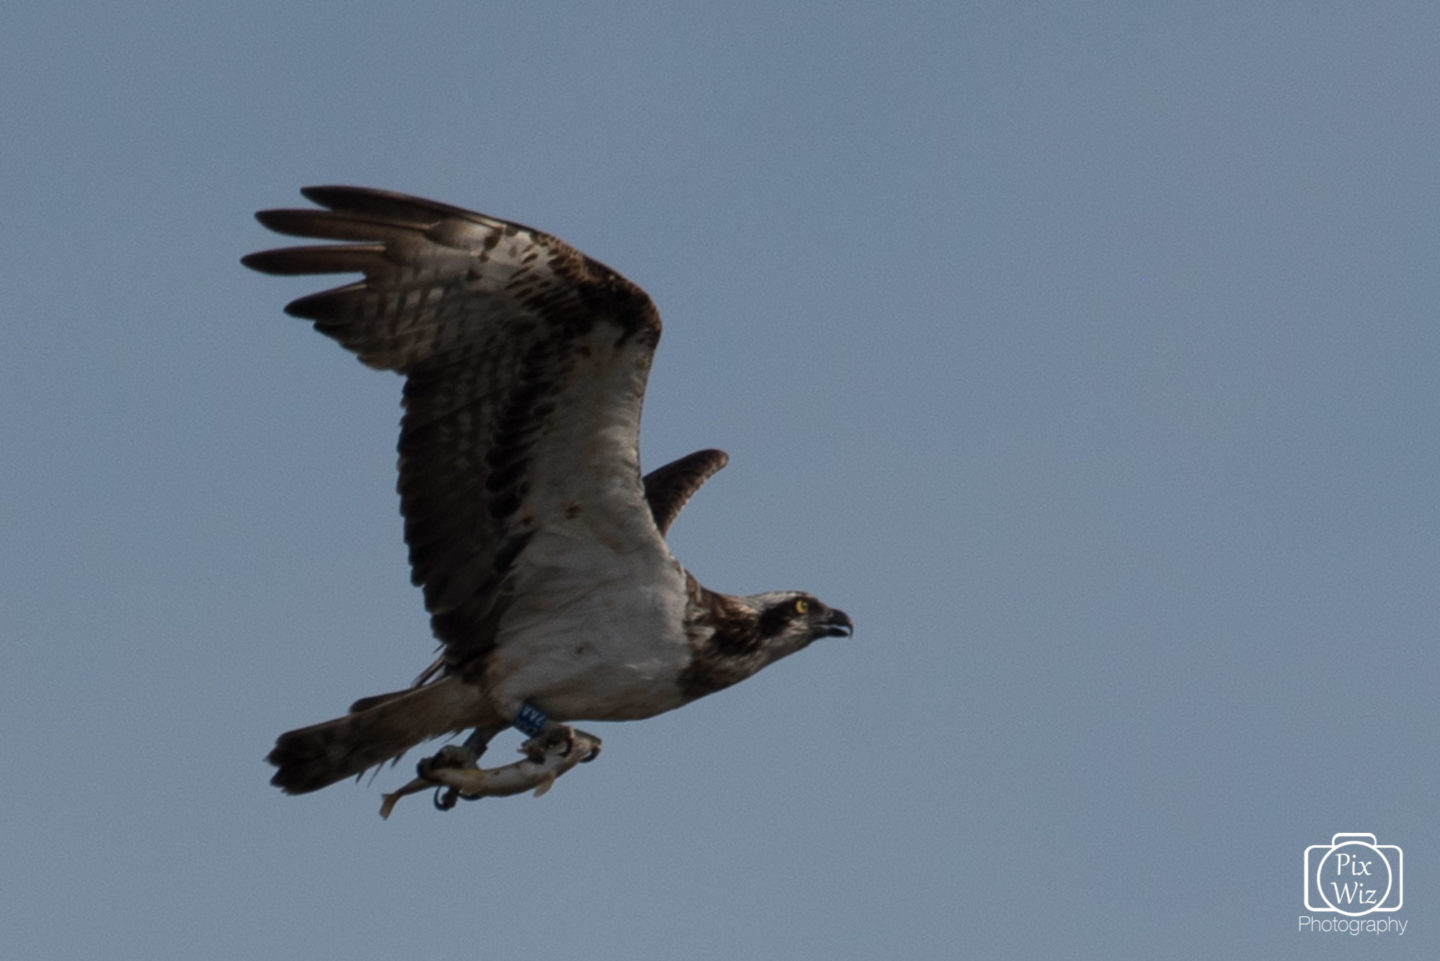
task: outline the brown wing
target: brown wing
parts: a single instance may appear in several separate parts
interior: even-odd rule
[[[655,470],[644,476],[644,491],[656,525],[662,535],[667,534],[670,527],[687,502],[708,478],[728,464],[728,454],[714,448],[694,452]]]
[[[371,366],[405,374],[398,485],[414,583],[422,587],[435,634],[446,645],[450,665],[489,648],[506,592],[506,575],[536,533],[586,514],[605,531],[608,550],[665,550],[644,496],[638,463],[638,428],[644,388],[662,323],[643,290],[552,236],[521,225],[410,196],[354,187],[311,187],[301,193],[325,209],[268,210],[256,214],[261,223],[279,233],[344,243],[270,250],[248,255],[243,264],[274,275],[362,272],[365,280],[294,300],[286,312],[307,319]]]

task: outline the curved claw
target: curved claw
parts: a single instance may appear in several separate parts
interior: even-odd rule
[[[432,800],[432,804],[438,811],[447,811],[452,809],[456,806],[457,798],[463,796],[454,788],[447,788],[443,785],[437,785]]]

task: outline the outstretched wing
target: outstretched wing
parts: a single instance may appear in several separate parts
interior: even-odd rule
[[[723,450],[707,449],[694,452],[648,473],[643,480],[646,499],[649,504],[656,526],[662,535],[667,534],[670,526],[688,501],[707,479],[728,464],[728,456]]]
[[[311,187],[301,193],[324,209],[267,210],[256,214],[261,223],[281,234],[343,242],[256,252],[242,259],[247,266],[275,275],[363,272],[364,280],[294,300],[286,312],[308,319],[370,366],[405,374],[398,485],[414,582],[422,588],[434,629],[452,666],[489,648],[508,592],[510,572],[537,533],[585,539],[576,562],[603,566],[608,555],[666,554],[642,484],[638,460],[638,427],[647,375],[661,329],[658,313],[642,289],[554,237],[518,224],[401,194],[351,187]]]

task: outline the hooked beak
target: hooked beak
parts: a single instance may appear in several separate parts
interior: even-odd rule
[[[848,615],[841,610],[831,608],[821,623],[821,630],[819,636],[847,637],[853,635],[853,623]]]

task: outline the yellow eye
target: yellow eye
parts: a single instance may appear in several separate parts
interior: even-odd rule
[[[802,598],[797,598],[793,604],[794,611],[798,614],[805,614],[808,610],[810,605],[808,601]]]

